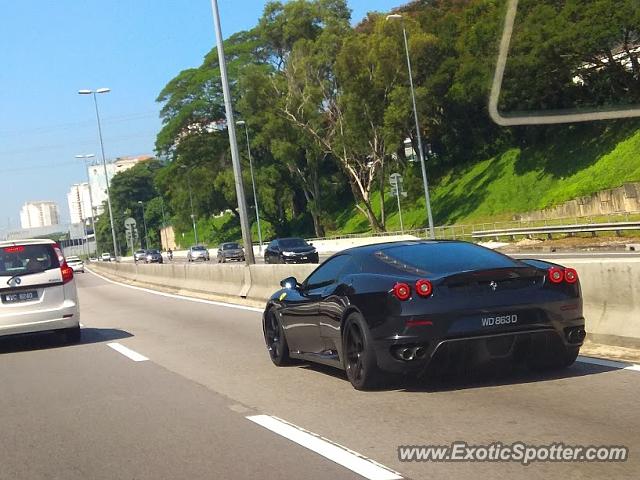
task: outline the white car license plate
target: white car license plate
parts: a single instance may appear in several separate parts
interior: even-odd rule
[[[32,301],[38,299],[38,294],[35,290],[33,291],[28,291],[6,294],[2,294],[2,302],[6,304],[12,303],[16,303]]]

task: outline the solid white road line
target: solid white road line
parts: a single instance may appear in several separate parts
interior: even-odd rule
[[[146,361],[150,359],[128,348],[121,344],[116,342],[113,342],[106,345],[125,356],[136,362]]]
[[[96,276],[109,283],[120,286],[160,296],[193,302],[196,303],[201,303],[211,305],[238,309],[262,313],[265,310],[260,308],[215,301],[208,300],[162,292],[154,290],[118,282],[107,278],[87,268],[87,271]]]
[[[613,368],[625,370],[634,371],[640,372],[640,365],[622,362],[613,361],[604,359],[595,358],[591,357],[579,356],[577,361],[584,363],[591,364]]]
[[[246,416],[247,419],[316,453],[370,480],[399,480],[404,479],[401,475],[359,454],[325,439],[317,435],[302,429],[283,420],[267,415]]]

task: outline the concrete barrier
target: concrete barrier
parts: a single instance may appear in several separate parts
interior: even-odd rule
[[[251,284],[246,297],[251,300],[261,301],[265,301],[275,292],[280,288],[280,281],[288,277],[294,276],[300,283],[319,265],[313,264],[290,265],[282,264],[274,265],[253,265],[249,267],[250,273]]]
[[[244,298],[256,302],[265,302],[279,287],[280,280],[293,275],[301,282],[318,266],[313,264],[297,265],[253,265],[247,269],[244,265],[219,265],[215,264],[197,265],[152,265],[99,262],[90,265],[97,271],[105,271],[124,280],[185,292],[204,293],[211,296],[220,296],[230,300]],[[575,268],[578,272],[581,281],[588,338],[597,343],[636,348],[640,348],[640,259],[581,259],[560,259],[563,265]]]
[[[193,265],[187,264],[185,267],[185,281],[183,285],[184,290],[234,297],[240,297],[245,281],[245,267],[243,264],[231,265]]]
[[[578,272],[581,283],[584,305],[584,312],[589,339],[598,343],[634,348],[640,348],[640,259],[611,259],[595,261],[584,259],[560,260],[561,264],[575,268]]]

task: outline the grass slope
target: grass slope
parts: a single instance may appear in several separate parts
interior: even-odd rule
[[[562,135],[549,137],[535,147],[510,149],[497,156],[448,173],[434,182],[431,191],[433,211],[436,225],[477,223],[510,219],[513,214],[538,210],[633,181],[640,181],[640,129],[635,126],[623,128],[611,123],[605,130],[601,127],[592,129],[579,128],[562,130]],[[403,217],[405,229],[421,228],[426,225],[424,198],[414,192],[414,199],[403,199]],[[368,231],[368,222],[356,208],[348,208],[337,217],[337,233],[358,233]],[[387,231],[400,230],[396,200],[387,194],[385,204]],[[378,216],[380,211],[380,196],[377,192],[373,197],[373,205]],[[409,168],[420,168],[415,164]]]

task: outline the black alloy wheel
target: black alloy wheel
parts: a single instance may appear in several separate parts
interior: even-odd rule
[[[272,361],[276,366],[282,366],[290,364],[291,360],[289,354],[289,350],[285,335],[281,323],[273,309],[271,309],[265,314],[264,327],[265,342]]]
[[[343,336],[344,365],[348,379],[356,390],[366,390],[379,386],[381,382],[381,373],[378,368],[376,362],[375,354],[367,325],[361,315],[357,313],[352,313],[347,319],[344,325]]]

